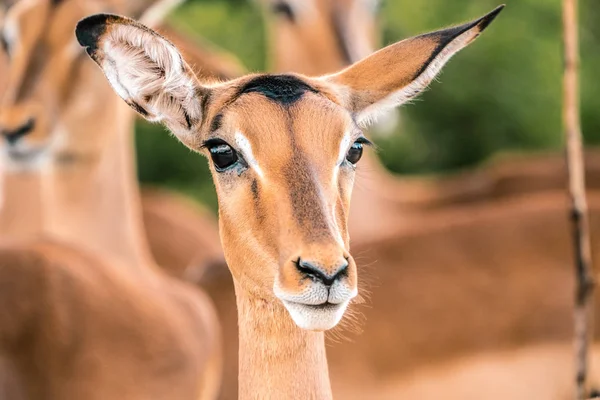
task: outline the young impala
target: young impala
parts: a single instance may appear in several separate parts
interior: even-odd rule
[[[131,159],[127,145],[132,126],[131,110],[120,101],[76,42],[72,33],[77,21],[91,12],[121,8],[107,3],[72,0],[27,0],[16,3],[8,11],[2,24],[3,62],[0,68],[9,76],[0,111],[0,129],[4,138],[2,167],[4,174],[0,219],[1,238],[0,251],[0,370],[0,394],[12,399],[16,392],[28,399],[213,399],[219,391],[221,362],[219,327],[212,304],[203,293],[166,276],[137,250],[135,236],[129,234],[138,228],[134,213],[126,207],[133,193],[121,190],[134,180],[134,174],[122,173]],[[101,123],[89,123],[94,120],[114,122],[110,131]],[[122,221],[122,227],[109,225],[108,217]],[[93,95],[75,89],[84,82]]]
[[[150,121],[162,122],[188,147],[209,156],[219,202],[219,219],[224,252],[235,281],[240,329],[240,397],[245,398],[293,398],[301,393],[304,398],[331,398],[324,344],[324,332],[338,324],[351,300],[358,295],[356,265],[348,250],[347,216],[355,169],[367,141],[360,129],[382,111],[412,99],[427,86],[451,57],[475,39],[501,11],[501,7],[471,23],[409,39],[390,46],[336,74],[315,78],[298,75],[250,75],[225,83],[209,85],[199,82],[174,46],[155,32],[130,19],[113,15],[100,14],[83,19],[76,28],[77,39],[103,71],[115,91],[133,108]]]
[[[222,259],[216,221],[211,215],[166,191],[146,190],[141,197],[137,181],[132,137],[135,114],[127,108],[115,118],[106,117],[120,101],[111,90],[104,90],[105,83],[95,82],[97,71],[82,67],[82,61],[87,61],[69,29],[56,29],[62,20],[83,18],[86,8],[92,10],[115,9],[111,2],[59,1],[35,0],[26,2],[29,12],[16,12],[11,9],[1,23],[0,36],[3,44],[0,53],[3,57],[10,53],[10,57],[1,66],[6,69],[0,80],[6,88],[0,110],[0,137],[4,168],[0,171],[7,183],[27,179],[30,169],[45,168],[47,181],[57,183],[45,187],[53,192],[45,194],[48,223],[53,225],[54,234],[68,241],[80,242],[122,259],[128,264],[135,266],[147,263],[151,255],[159,257],[160,265],[178,276],[192,260],[200,264]],[[162,24],[159,28],[183,48],[206,79],[235,77],[240,75],[242,70],[232,57],[222,55]],[[36,189],[22,187],[20,198],[10,206],[0,208],[0,233],[5,235],[23,233],[27,224],[14,218],[14,207],[22,207],[32,215],[36,212],[28,203],[36,198]],[[144,10],[129,1],[123,12],[133,9],[133,16]],[[86,95],[91,85],[97,88],[93,97]],[[53,4],[50,12],[45,12],[46,4]],[[157,14],[148,9],[148,13],[156,20]],[[15,25],[20,30],[17,36],[13,33]],[[28,23],[33,18],[39,19],[37,23]]]

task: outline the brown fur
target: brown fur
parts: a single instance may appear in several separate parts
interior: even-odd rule
[[[2,304],[0,338],[3,355],[13,363],[27,399],[68,399],[75,398],[98,399],[116,398],[139,399],[186,399],[213,398],[219,386],[201,379],[220,357],[215,329],[216,317],[210,307],[206,307],[206,299],[193,290],[159,274],[147,273],[143,275],[131,274],[129,269],[114,262],[104,262],[89,254],[50,240],[39,240],[25,244],[4,244],[0,250],[0,296]]]
[[[183,197],[161,189],[151,188],[143,188],[141,197],[143,208],[143,216],[145,228],[153,258],[159,265],[171,274],[178,277],[184,277],[191,282],[198,282],[206,268],[218,264],[225,263],[219,238],[216,219],[209,210]]]
[[[51,134],[59,121],[67,131],[66,140],[52,149],[59,169],[65,164],[89,166],[108,143],[105,138],[115,130],[132,132],[132,115],[120,117],[111,124],[94,127],[93,132],[85,128],[91,120],[102,116],[93,110],[107,108],[106,103],[114,101],[113,94],[98,87],[95,98],[91,99],[80,89],[87,79],[95,79],[98,73],[89,74],[89,68],[81,67],[81,56],[70,57],[68,47],[73,47],[73,30],[67,26],[96,8],[89,2],[70,0],[62,3],[55,9],[48,9],[46,1],[31,2],[31,9],[18,11],[9,9],[9,13],[19,14],[13,19],[25,21],[30,14],[41,21],[30,26],[46,26],[48,31],[41,35],[28,29],[24,31],[25,43],[18,42],[23,48],[7,63],[2,62],[2,68],[7,68],[5,76],[13,75],[8,93],[2,97],[4,104],[0,113],[0,128],[11,130],[17,129],[32,115],[35,119],[35,129],[22,139],[30,148],[43,150],[59,138]],[[149,246],[145,243],[144,232],[150,239],[149,248],[173,274],[181,276],[193,261],[194,267],[191,271],[196,275],[201,273],[203,266],[214,262],[220,247],[216,224],[205,215],[195,214],[195,209],[178,196],[150,196],[139,203],[133,190],[138,190],[133,175],[133,161],[128,153],[133,150],[126,136],[109,144],[120,147],[113,153],[117,160],[113,161],[110,173],[116,176],[127,176],[125,186],[120,179],[104,181],[102,193],[115,192],[110,198],[120,202],[114,212],[98,216],[100,224],[113,222],[122,204],[126,204],[133,218],[147,217],[147,226],[138,222],[125,224],[129,235],[138,237],[122,238],[109,227],[96,230],[102,249],[125,255],[131,264],[146,263]],[[213,78],[232,78],[242,73],[243,69],[234,57],[220,53],[200,42],[191,40],[165,24],[158,27],[170,35],[170,39],[184,48],[186,54],[203,76]],[[17,100],[11,93],[21,91],[21,81],[37,82],[27,97]],[[36,49],[51,46],[56,56],[45,54],[54,61],[39,58]],[[140,15],[144,9],[135,3],[128,3],[127,8],[135,15]],[[198,248],[195,253],[185,244],[192,240]],[[189,229],[192,225],[203,226],[202,235],[198,229]],[[46,71],[36,80],[35,71]],[[122,6],[109,4],[104,7],[117,9]],[[171,233],[167,236],[161,233],[167,230]],[[66,75],[76,79],[65,80]],[[2,50],[1,57],[6,56]]]
[[[29,318],[26,310],[3,316],[1,325],[14,330],[2,334],[3,367],[9,369],[9,381],[1,383],[2,390],[8,390],[10,400],[25,387],[25,398],[39,399],[96,398],[190,398],[214,398],[219,389],[221,361],[218,323],[209,299],[203,293],[176,282],[155,270],[143,242],[137,204],[130,137],[132,119],[130,111],[114,99],[104,82],[98,79],[98,71],[88,64],[72,67],[70,84],[85,83],[102,106],[85,109],[88,93],[73,90],[65,104],[59,86],[53,89],[44,84],[49,75],[41,77],[42,86],[35,89],[23,108],[44,120],[44,115],[35,114],[37,101],[47,102],[49,109],[60,108],[62,121],[70,129],[68,137],[55,150],[56,162],[51,172],[41,173],[31,166],[5,174],[0,229],[5,240],[9,237],[23,238],[18,245],[5,244],[0,263],[0,278],[6,287],[13,286],[15,290],[3,290],[3,304],[17,304],[28,298],[40,311]],[[63,2],[54,16],[70,15],[66,20],[77,20],[81,5],[88,3]],[[58,35],[48,38],[40,36],[39,40],[49,40],[61,55],[72,39]],[[42,282],[51,292],[39,292],[40,298],[25,291],[36,289],[19,286],[29,280]],[[54,139],[48,133],[49,125],[43,125],[34,136],[43,140],[27,140],[31,144],[39,144]],[[91,111],[98,120],[114,121],[116,126],[109,130],[101,124],[88,124]],[[50,18],[50,27],[57,24],[42,2],[36,16]],[[10,116],[12,99],[9,92],[4,98],[2,113]],[[18,61],[22,55],[18,52],[11,61],[11,73],[18,74]],[[31,238],[43,233],[54,239],[31,243]],[[66,314],[65,307],[75,307]],[[60,366],[65,360],[74,363]]]
[[[226,258],[235,282],[240,332],[240,398],[295,397],[301,389],[305,398],[331,399],[322,331],[337,323],[331,311],[323,312],[321,307],[333,297],[348,299],[356,295],[356,266],[348,253],[347,214],[354,167],[344,161],[348,147],[361,136],[350,114],[372,106],[370,90],[361,79],[352,80],[343,78],[355,70],[348,69],[335,76],[316,79],[299,76],[248,76],[220,85],[204,86],[198,82],[191,69],[178,55],[174,46],[147,28],[129,19],[107,15],[95,15],[80,21],[76,31],[79,42],[102,69],[124,101],[149,119],[161,121],[185,144],[194,150],[212,154],[214,163],[226,154],[239,153],[245,163],[227,164],[223,172],[211,163],[219,204],[221,237]],[[422,66],[423,73],[413,77],[416,86],[426,85],[432,74],[430,67],[437,67],[476,36],[496,15],[491,15],[457,31],[440,32],[440,59],[436,54],[438,47],[426,57],[420,39],[412,40],[415,58],[428,61]],[[331,274],[342,255],[349,263],[343,276],[327,292],[324,302],[310,303],[322,293],[316,279],[299,268],[301,259],[314,261],[322,274]],[[396,63],[401,71],[404,59],[394,59],[396,51],[375,54],[379,62],[366,61],[372,66]],[[406,78],[396,75],[390,93],[402,90]],[[326,309],[340,310],[339,303],[328,303]],[[218,115],[221,120],[218,129],[210,129]],[[407,51],[406,44],[396,44],[391,47]],[[441,40],[454,35],[446,44]]]
[[[337,398],[421,398],[428,394],[410,381],[426,382],[432,396],[465,399],[464,384],[469,384],[471,398],[546,398],[545,393],[564,395],[572,371],[565,362],[571,354],[570,344],[572,276],[564,190],[566,173],[563,156],[556,154],[505,156],[475,170],[443,178],[419,179],[399,179],[386,172],[371,152],[366,152],[359,168],[350,211],[350,231],[361,282],[372,294],[367,307],[356,307],[366,322],[358,327],[365,331],[359,336],[341,332],[346,338],[332,342],[327,351],[334,392]],[[231,349],[237,338],[237,320],[234,309],[233,282],[217,267],[207,272],[202,284],[215,302],[227,344],[222,399],[237,399],[237,353]],[[274,65],[283,72],[312,62],[317,73],[331,72],[343,59],[322,67],[320,63],[327,57],[310,58],[295,41],[311,39],[304,32],[331,18],[322,16],[315,20],[297,20],[293,24],[280,17],[271,22],[271,55],[275,57]],[[462,361],[459,357],[480,357],[514,384],[500,391],[492,378],[483,383],[470,377],[482,365],[478,359]],[[588,185],[593,191],[600,183],[596,150],[587,154]],[[551,369],[560,380],[542,376],[536,381],[536,372]],[[334,43],[325,38],[331,32],[325,26],[318,37],[324,43]],[[600,204],[595,197],[590,199],[593,215],[597,214]],[[293,56],[297,51],[305,55],[300,63]],[[523,356],[541,361],[517,362]],[[325,54],[341,54],[332,47]],[[362,13],[361,18],[372,18],[368,13]]]

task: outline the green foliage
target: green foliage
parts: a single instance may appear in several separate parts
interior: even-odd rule
[[[561,105],[562,87],[562,29],[560,0],[506,0],[507,7],[481,38],[451,61],[437,82],[413,104],[402,108],[402,123],[396,134],[378,141],[383,162],[393,171],[400,173],[439,173],[476,165],[499,151],[526,151],[558,149],[562,143]],[[189,32],[196,32],[235,54],[252,70],[263,70],[265,57],[265,45],[261,15],[253,1],[195,0],[183,5],[170,20]],[[193,154],[163,132],[148,131],[147,125],[140,125],[138,141],[141,180],[180,188],[214,204],[212,184],[206,173],[205,160]],[[383,44],[390,44],[403,38],[475,18],[497,6],[499,0],[387,0],[382,10]],[[600,10],[597,0],[581,0],[581,33],[583,129],[587,144],[600,144],[600,81],[597,77],[600,70]]]

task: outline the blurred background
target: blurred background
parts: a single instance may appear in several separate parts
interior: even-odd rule
[[[562,145],[561,101],[562,83],[561,53],[562,32],[560,0],[506,0],[507,8],[502,18],[493,25],[494,34],[486,34],[485,43],[479,42],[460,55],[460,62],[451,61],[438,80],[416,102],[401,108],[401,122],[392,135],[375,137],[380,158],[388,169],[399,175],[450,174],[485,163],[500,152],[531,152],[558,151]],[[247,0],[188,0],[169,17],[170,22],[184,33],[198,35],[237,55],[250,71],[264,71],[268,68],[261,8]],[[162,127],[139,121],[137,127],[138,172],[141,182],[167,186],[184,192],[216,209],[216,197],[205,161],[165,134]],[[498,5],[500,0],[430,0],[426,2],[410,0],[381,1],[379,18],[383,31],[382,46],[407,37],[464,21]],[[586,145],[600,144],[600,78],[600,9],[594,0],[580,0],[581,13],[582,101],[582,124]]]

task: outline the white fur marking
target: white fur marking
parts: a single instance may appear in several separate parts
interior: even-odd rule
[[[6,18],[4,27],[3,31],[3,35],[6,42],[10,51],[14,47],[16,42],[18,38],[19,27],[16,18]]]
[[[236,144],[243,154],[245,159],[248,163],[257,173],[261,178],[264,178],[264,174],[258,163],[254,157],[251,145],[249,141],[240,131],[235,133],[235,140]]]
[[[350,132],[346,132],[341,140],[337,159],[336,164],[338,167],[343,162],[350,147],[351,143],[351,136]]]
[[[119,25],[111,29],[103,40],[104,59],[101,64],[109,81],[117,93],[126,100],[134,101],[144,108],[149,114],[146,118],[153,122],[163,121],[173,133],[185,142],[190,135],[190,129],[184,121],[184,111],[192,122],[201,121],[201,106],[197,96],[195,77],[187,70],[179,53],[175,47],[158,35],[132,25]]]

